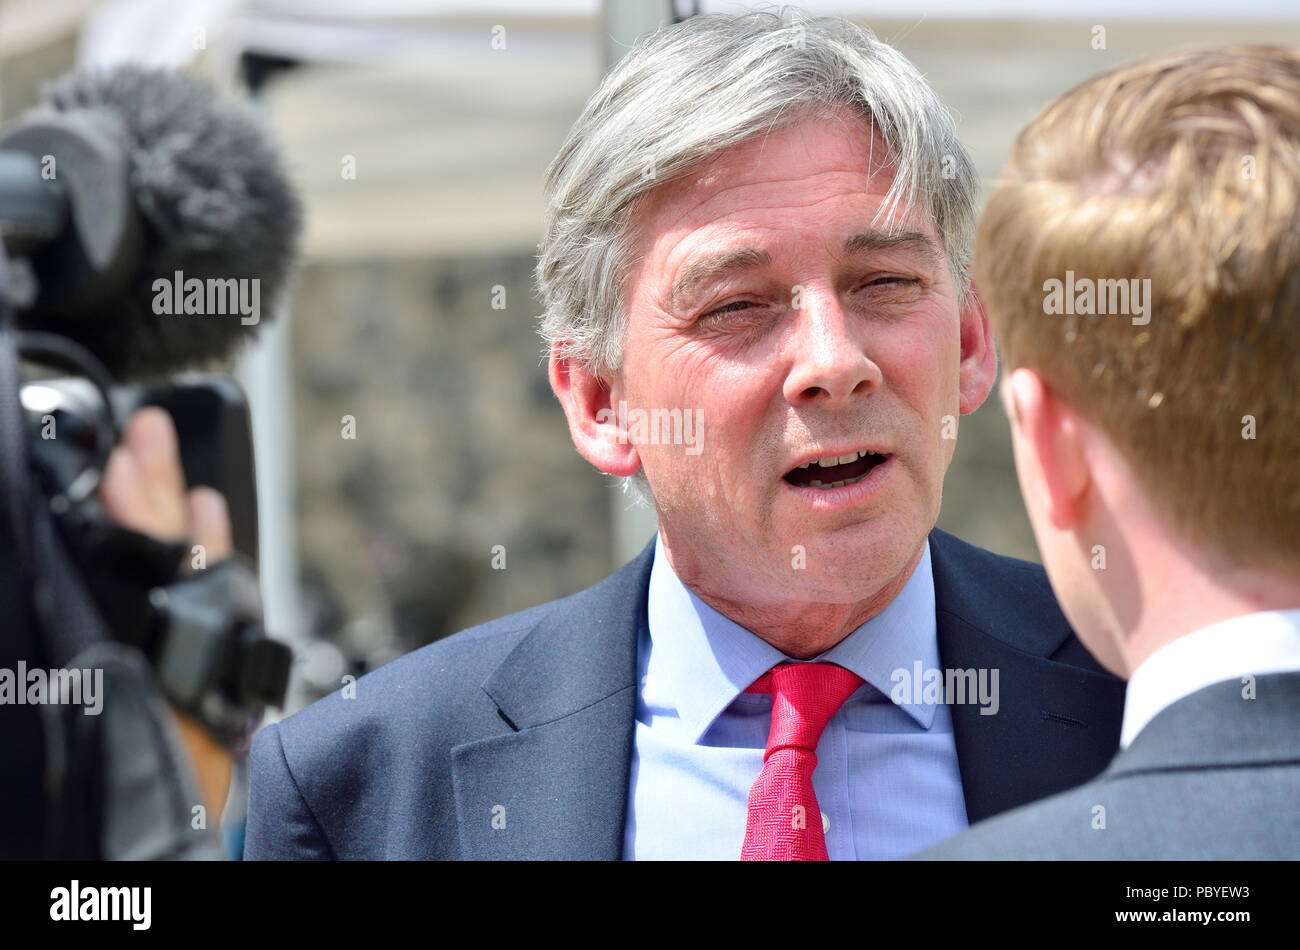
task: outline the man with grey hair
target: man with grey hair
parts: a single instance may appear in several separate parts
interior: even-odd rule
[[[994,345],[981,302],[967,275],[979,182],[945,109],[907,59],[849,21],[751,14],[695,17],[649,37],[622,59],[588,103],[546,176],[547,214],[538,267],[551,379],[579,452],[601,471],[634,480],[655,506],[659,532],[639,557],[588,591],[459,633],[396,661],[262,733],[254,745],[247,857],[889,859],[911,854],[981,819],[1092,778],[1116,748],[1123,689],[1075,640],[1039,568],[983,552],[934,529],[958,417],[980,406],[997,375]]]

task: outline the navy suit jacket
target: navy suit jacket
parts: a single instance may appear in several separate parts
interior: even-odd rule
[[[356,680],[352,699],[342,690],[261,731],[252,748],[250,797],[245,849],[247,859],[619,859],[622,853],[637,700],[637,635],[646,622],[648,585],[654,546],[652,542],[636,559],[586,591],[454,634],[400,658]],[[1117,749],[1125,684],[1100,668],[1077,640],[1059,611],[1041,567],[988,553],[937,530],[930,535],[940,661],[944,668],[999,670],[999,712],[985,717],[974,703],[952,706],[953,729],[967,813],[971,823],[1086,782],[1102,770]]]

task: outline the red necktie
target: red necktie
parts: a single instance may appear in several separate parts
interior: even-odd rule
[[[845,668],[829,663],[780,664],[754,682],[745,692],[771,693],[773,698],[771,726],[761,773],[750,790],[746,831],[741,860],[829,860],[825,842],[820,810],[811,779],[817,764],[816,748],[828,721],[864,680]]]

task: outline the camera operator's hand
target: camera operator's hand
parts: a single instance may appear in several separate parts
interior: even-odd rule
[[[167,411],[148,406],[134,413],[107,465],[99,488],[99,499],[109,517],[122,526],[162,541],[188,540],[205,548],[207,563],[214,564],[229,556],[233,550],[231,522],[224,497],[212,488],[199,487],[187,492],[175,428]],[[172,709],[213,822],[219,818],[229,789],[232,767],[232,755],[189,716]],[[191,561],[187,553],[184,571]]]
[[[122,526],[161,540],[174,541],[189,538],[205,547],[208,560],[214,563],[229,555],[233,548],[228,514],[223,496],[211,488],[199,487],[187,492],[176,433],[170,415],[160,408],[147,407],[135,412],[125,429],[121,441],[111,455],[101,482],[99,498],[107,513]]]

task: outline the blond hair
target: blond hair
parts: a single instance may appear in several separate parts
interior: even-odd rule
[[[1027,366],[1117,445],[1149,498],[1186,537],[1248,565],[1300,568],[1300,137],[1300,53],[1275,46],[1239,46],[1177,52],[1145,60],[1090,79],[1054,102],[1021,133],[978,227],[974,266],[976,281],[995,325],[1007,369]],[[1086,282],[1149,280],[1146,317],[1100,312],[1095,303],[1062,309],[1048,298],[1069,273],[1075,288]]]

